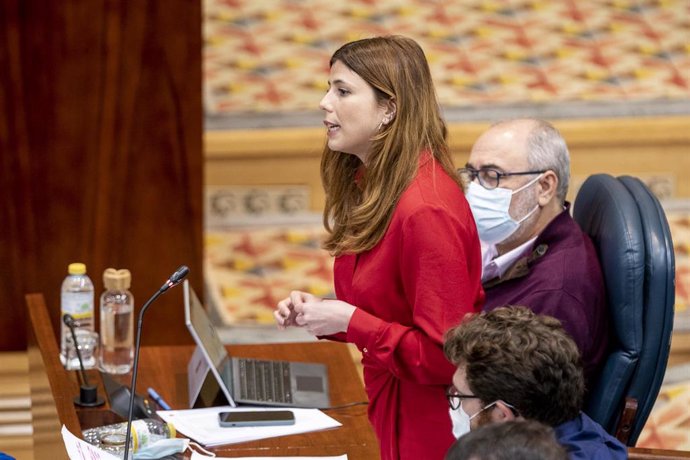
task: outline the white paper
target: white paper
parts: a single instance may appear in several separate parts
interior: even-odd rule
[[[277,457],[273,456],[269,457],[236,457],[232,459],[234,460],[304,460],[347,460],[348,458],[346,454],[339,456],[334,456],[306,457]],[[229,457],[212,457],[197,453],[198,452],[194,451],[191,456],[191,460],[199,460],[214,459],[218,460],[229,459]]]
[[[285,410],[285,408],[248,407],[236,408],[226,406],[209,408],[165,411],[157,411],[158,415],[167,422],[172,423],[177,431],[205,446],[212,446],[256,440],[280,436],[310,432],[333,428],[341,426],[339,422],[317,409],[289,408],[295,414],[295,424],[282,426],[232,427],[219,427],[218,412],[233,411],[254,410],[258,411]]]
[[[119,460],[119,458],[92,445],[76,437],[63,424],[61,432],[69,458],[72,460]]]

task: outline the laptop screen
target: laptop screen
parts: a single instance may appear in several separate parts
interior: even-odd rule
[[[185,313],[187,325],[192,328],[198,339],[198,345],[204,349],[216,369],[223,375],[222,368],[224,362],[228,356],[225,348],[199,299],[187,281],[185,281],[184,286],[185,308]]]
[[[183,283],[185,310],[185,322],[198,347],[229,404],[235,406],[236,398],[245,403],[279,405],[298,407],[326,407],[330,406],[328,387],[328,371],[325,365],[320,363],[292,362],[282,362],[289,365],[289,374],[271,372],[272,366],[266,366],[270,371],[258,380],[262,391],[268,388],[265,378],[272,376],[269,380],[280,386],[280,391],[270,391],[268,395],[253,394],[248,396],[241,393],[240,385],[245,385],[249,388],[250,383],[239,383],[246,375],[251,383],[258,377],[249,371],[264,371],[264,366],[252,366],[237,370],[237,381],[233,382],[233,363],[200,301],[187,281]],[[290,380],[286,399],[282,400],[286,375]],[[264,361],[267,364],[276,361]],[[282,398],[275,398],[278,393]]]

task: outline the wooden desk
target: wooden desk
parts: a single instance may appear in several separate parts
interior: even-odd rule
[[[80,392],[76,372],[66,372],[59,361],[57,344],[42,295],[31,294],[26,297],[28,307],[30,371],[35,377],[31,380],[32,408],[47,414],[35,419],[41,423],[35,439],[36,459],[48,458],[55,459],[64,449],[59,431],[63,423],[76,436],[81,436],[81,430],[119,421],[106,405],[98,409],[83,409],[74,407],[73,398]],[[342,424],[341,428],[222,446],[212,449],[220,456],[234,457],[243,456],[288,456],[347,455],[350,460],[379,459],[379,447],[366,415],[366,406],[360,405],[343,409],[324,411]],[[337,406],[366,400],[366,395],[346,345],[332,342],[238,345],[226,347],[233,356],[328,363],[332,406]],[[188,408],[186,367],[195,347],[186,346],[144,347],[140,353],[137,393],[144,395],[149,386],[155,388],[174,409]],[[88,374],[90,381],[99,382],[99,394],[105,394],[98,371],[90,370]],[[124,383],[129,384],[130,376],[124,376]]]
[[[66,457],[60,432],[62,423],[76,436],[81,436],[81,430],[121,420],[109,410],[108,404],[99,409],[76,409],[72,401],[79,392],[76,372],[66,372],[59,361],[57,344],[42,294],[28,294],[26,298],[28,308],[30,377],[34,431],[35,458],[57,460]],[[347,409],[326,411],[329,415],[342,423],[342,427],[331,430],[222,446],[212,449],[220,456],[232,457],[245,456],[307,456],[347,454],[349,460],[373,460],[379,458],[378,445],[366,415],[366,406],[356,406]],[[328,363],[332,405],[338,405],[367,400],[347,347],[343,344],[328,342],[316,343],[240,345],[226,347],[235,356]],[[187,408],[187,384],[186,367],[193,350],[193,346],[174,346],[170,347],[143,347],[140,354],[137,392],[144,395],[149,386],[153,387],[176,409]],[[629,448],[630,458],[636,460],[674,460],[690,459],[690,452],[651,449]],[[91,370],[88,379],[100,382],[99,394],[105,394],[98,372]],[[120,382],[128,385],[131,377],[127,375]]]

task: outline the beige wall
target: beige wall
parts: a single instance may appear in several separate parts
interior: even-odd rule
[[[641,178],[652,185],[657,193],[670,198],[690,198],[690,117],[668,117],[664,118],[629,118],[586,120],[565,120],[553,122],[567,140],[571,152],[572,174],[571,199],[582,181],[590,174],[604,172],[614,175],[630,174]],[[287,129],[243,130],[205,133],[205,184],[213,186],[232,185],[307,185],[311,192],[311,209],[320,210],[324,203],[319,174],[319,165],[321,150],[325,137],[323,128],[295,128]],[[457,166],[463,165],[473,142],[489,123],[460,123],[449,126],[449,140]]]

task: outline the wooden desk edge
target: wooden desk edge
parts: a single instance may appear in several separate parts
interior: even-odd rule
[[[690,451],[682,451],[659,449],[640,448],[634,447],[628,447],[629,459],[634,460],[675,460],[690,459]]]
[[[27,306],[28,348],[37,347],[40,352],[45,371],[47,375],[60,423],[65,425],[70,432],[80,437],[82,436],[81,425],[73,401],[74,396],[73,385],[67,373],[59,360],[59,352],[55,335],[43,295],[38,293],[32,293],[25,296]],[[31,359],[29,363],[31,372]]]

